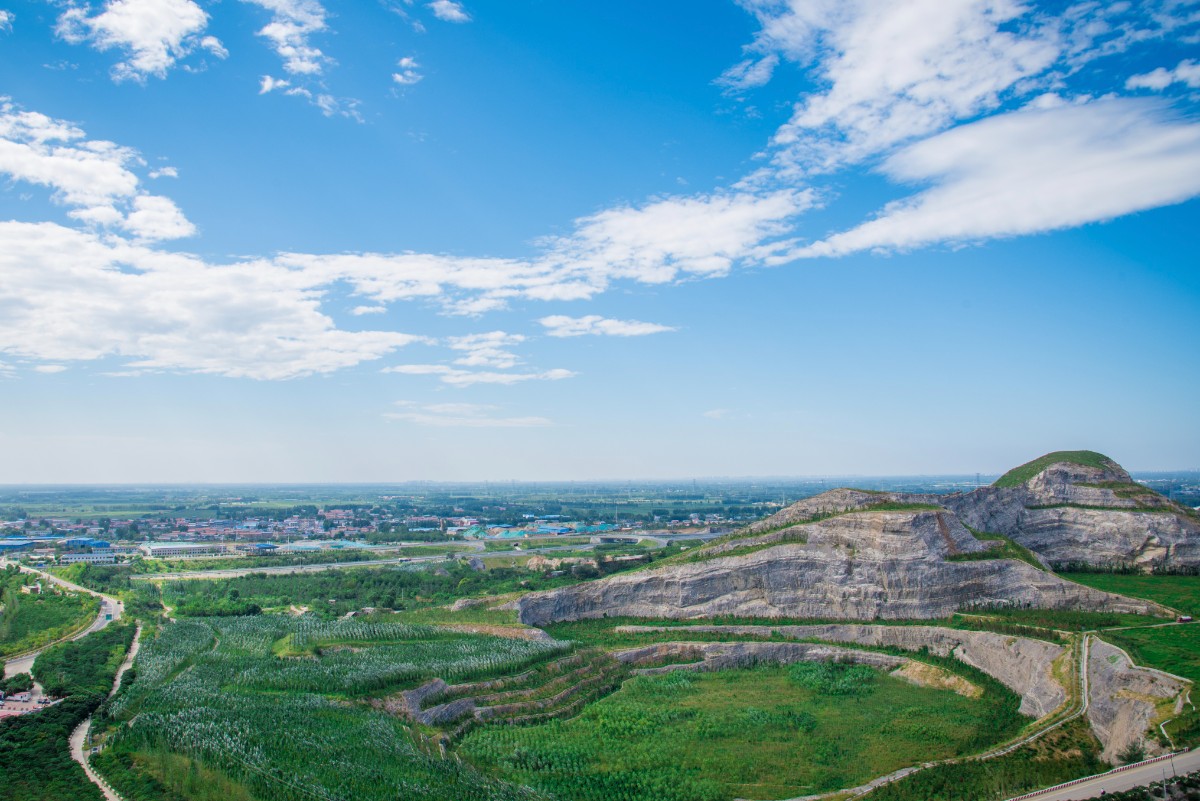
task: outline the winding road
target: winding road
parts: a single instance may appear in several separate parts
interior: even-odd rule
[[[92,720],[90,715],[74,731],[70,737],[70,748],[72,758],[81,765],[90,781],[97,786],[109,801],[124,801],[121,797],[106,784],[92,768],[89,763],[85,751],[85,744],[87,740]],[[120,686],[122,676],[132,665],[140,648],[140,642],[142,627],[139,622],[130,648],[114,677],[113,684],[108,695],[112,697]]]
[[[89,594],[101,599],[101,605],[96,618],[90,626],[75,634],[48,644],[35,650],[6,660],[4,664],[3,677],[7,678],[13,675],[30,671],[37,656],[47,648],[60,642],[80,639],[105,627],[110,623],[120,619],[124,611],[123,603],[116,598],[81,586],[43,571],[17,564],[22,572],[35,574],[55,585],[74,591]],[[0,558],[0,571],[10,564],[16,564]]]

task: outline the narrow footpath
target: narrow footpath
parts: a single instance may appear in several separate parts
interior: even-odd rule
[[[75,729],[70,738],[71,757],[80,764],[91,782],[97,786],[109,801],[124,801],[92,768],[88,760],[85,745],[89,734],[92,720],[90,716]],[[132,665],[140,648],[142,628],[139,622],[132,644],[116,674],[108,697],[112,697],[120,686],[122,676]]]

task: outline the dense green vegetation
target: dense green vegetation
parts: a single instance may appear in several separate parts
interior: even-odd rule
[[[81,639],[55,645],[42,652],[36,659],[33,666],[33,676],[42,686],[47,695],[58,697],[73,695],[97,695],[103,697],[110,691],[113,678],[129,647],[135,630],[133,625],[114,623]]]
[[[0,722],[0,783],[5,801],[59,801],[71,799],[102,801],[103,797],[70,756],[69,739],[71,732],[101,704],[112,683],[114,675],[132,639],[133,627],[113,624],[82,639],[53,646],[36,659],[33,670],[35,677],[44,685],[48,694],[66,696],[63,701],[40,711]]]
[[[14,566],[8,566],[0,575],[0,657],[18,654],[36,649],[85,627],[96,615],[100,604],[94,596],[57,590],[43,579],[42,583],[46,590],[41,594],[25,594],[20,588],[37,582],[37,577],[21,572]]]
[[[1185,575],[1148,575],[1140,573],[1105,573],[1072,573],[1069,577],[1071,581],[1101,590],[1149,600],[1188,614],[1200,616],[1200,577]]]
[[[27,691],[31,689],[33,685],[32,676],[28,673],[17,673],[0,682],[0,690],[7,695]]]
[[[494,596],[519,591],[549,589],[579,582],[583,578],[596,577],[627,568],[627,563],[603,562],[590,575],[565,573],[557,576],[513,567],[495,567],[482,571],[472,568],[465,562],[448,562],[433,568],[423,565],[376,568],[352,568],[300,575],[253,574],[237,578],[218,580],[181,580],[163,583],[164,601],[181,616],[203,616],[254,613],[255,609],[286,609],[293,605],[306,607],[320,617],[337,617],[365,607],[404,610],[450,603],[460,598]]]
[[[868,801],[997,801],[1039,788],[1108,770],[1110,766],[1100,759],[1101,747],[1083,718],[1073,721],[1043,737],[1006,755],[986,760],[968,760],[926,769],[875,790],[865,796]]]
[[[875,669],[854,665],[804,665],[702,673],[680,671],[632,679],[618,692],[590,706],[576,718],[523,727],[485,727],[465,738],[460,753],[499,774],[540,788],[565,801],[713,801],[737,797],[776,798],[840,789],[914,762],[969,752],[1005,736],[994,724],[995,700],[973,701],[947,691],[915,687]]]
[[[1084,450],[1080,451],[1059,451],[1050,453],[1012,469],[1003,475],[992,484],[996,487],[1012,487],[1022,485],[1054,463],[1064,462],[1102,469],[1119,469],[1119,465],[1108,457],[1093,451]]]
[[[137,680],[122,689],[105,711],[104,723],[114,727],[112,743],[96,763],[119,790],[135,799],[152,798],[161,786],[183,793],[186,783],[180,771],[212,772],[263,801],[309,798],[395,799],[398,795],[431,799],[511,799],[536,797],[525,790],[482,775],[456,759],[444,758],[396,719],[356,699],[416,685],[433,676],[464,680],[516,673],[565,651],[563,644],[464,634],[428,626],[359,619],[341,621],[265,615],[248,617],[196,619],[165,625],[156,639],[144,646],[136,663]],[[156,757],[165,751],[183,759]]]
[[[134,752],[112,749],[104,751],[92,757],[92,764],[113,784],[119,786],[126,801],[256,801],[243,784],[194,760],[159,747],[141,752]]]
[[[99,701],[91,697],[80,696],[67,699],[60,703],[36,713],[0,721],[0,783],[5,801],[103,801],[103,795],[87,778],[83,770],[70,756],[69,739],[71,733],[91,712]]]

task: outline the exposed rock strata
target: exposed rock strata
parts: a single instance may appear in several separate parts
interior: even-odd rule
[[[753,552],[617,575],[606,579],[523,596],[518,603],[520,622],[536,626],[558,621],[615,616],[686,619],[726,615],[746,617],[836,618],[858,620],[940,618],[971,605],[1007,604],[1045,608],[1084,608],[1147,613],[1156,607],[1070,583],[1016,560],[945,561],[947,556],[983,548],[947,511],[853,512],[801,526],[807,542],[776,545]]]
[[[747,533],[755,534],[789,525],[809,522],[815,518],[848,511],[860,511],[879,504],[925,504],[936,503],[926,494],[878,492],[847,488],[839,488],[793,503],[780,511],[747,527]]]
[[[966,494],[945,496],[939,501],[975,530],[1006,534],[1053,564],[1075,563],[1097,565],[1129,564],[1173,566],[1200,565],[1200,522],[1185,509],[1149,489],[1136,484],[1125,470],[1117,466],[1100,468],[1062,462],[1052,464],[1023,485],[1012,487],[985,487]]]
[[[833,661],[852,662],[890,670],[901,667],[910,660],[903,657],[820,644],[763,642],[671,642],[648,645],[617,652],[613,655],[620,661],[634,666],[682,657],[692,658],[696,661],[638,669],[641,674],[655,674],[678,670],[718,670],[747,667],[764,663],[826,662]]]
[[[1005,636],[989,632],[968,631],[932,626],[887,626],[844,624],[805,626],[687,626],[686,631],[753,636],[767,636],[774,633],[785,637],[898,648],[914,651],[924,648],[937,656],[952,656],[1003,683],[1021,697],[1020,711],[1024,714],[1040,718],[1054,711],[1066,701],[1066,691],[1052,674],[1052,663],[1066,652],[1064,647],[1053,643],[1026,638]],[[621,626],[620,631],[680,631],[677,627]]]
[[[1102,755],[1105,760],[1116,764],[1129,747],[1140,745],[1149,756],[1163,751],[1150,729],[1158,713],[1158,706],[1164,702],[1177,698],[1185,687],[1185,683],[1160,672],[1134,666],[1123,650],[1093,637],[1088,661],[1089,701],[1087,716],[1104,749]]]

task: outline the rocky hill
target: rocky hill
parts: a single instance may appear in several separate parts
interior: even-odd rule
[[[1004,544],[978,539],[974,532],[1005,535],[1028,550],[1023,558],[1044,564],[1133,565],[1173,568],[1200,566],[1200,516],[1137,483],[1114,460],[1089,450],[1050,453],[1010,471],[992,486],[949,496],[887,493],[841,488],[795,503],[772,516],[657,567],[551,591],[527,595],[519,601],[521,622],[537,625],[558,621],[609,616],[700,618],[714,615],[869,620],[939,618],[965,607],[1008,604],[1044,608],[1153,612],[1150,605],[1084,588],[1017,559],[989,557],[988,551]],[[998,557],[1020,550],[1009,544],[996,551]]]
[[[1099,566],[1127,565],[1174,568],[1200,566],[1200,517],[1192,510],[1175,503],[1135,481],[1113,460],[1091,451],[1054,452],[1012,470],[990,487],[937,499],[972,529],[1008,535],[1053,565],[1077,564]]]
[[[878,495],[868,508],[838,514],[832,508],[848,497],[842,490],[833,497],[806,500],[813,522],[790,523],[798,514],[793,506],[741,536],[715,542],[668,565],[525,596],[518,603],[521,622],[538,626],[557,621],[614,616],[684,619],[723,615],[745,617],[833,618],[859,620],[939,618],[965,607],[1004,604],[1040,607],[1150,612],[1150,605],[1076,585],[1015,559],[977,558],[989,546],[973,536],[951,512],[927,504],[916,506]]]

